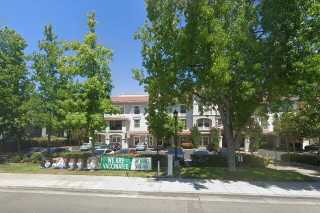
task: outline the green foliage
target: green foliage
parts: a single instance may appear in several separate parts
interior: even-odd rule
[[[42,160],[44,156],[43,153],[39,152],[34,152],[30,157],[30,161],[33,163],[40,163]]]
[[[191,130],[191,137],[192,143],[194,147],[198,147],[200,142],[200,133],[197,127],[195,126],[193,126]]]
[[[140,83],[144,84],[152,99],[160,99],[165,103],[170,103],[173,99],[191,103],[194,97],[198,102],[208,106],[214,105],[218,107],[224,129],[224,135],[228,144],[230,169],[235,170],[235,142],[242,137],[242,132],[250,122],[251,118],[259,107],[284,97],[297,94],[303,88],[298,85],[302,82],[319,92],[318,82],[315,77],[319,75],[319,53],[319,38],[318,34],[319,22],[319,3],[315,1],[288,0],[284,1],[271,0],[255,1],[209,1],[205,0],[191,1],[167,0],[161,1],[147,0],[147,19],[146,23],[137,34],[136,38],[142,40],[142,47],[143,65],[147,74],[139,74],[136,69],[134,75],[140,77]],[[306,81],[304,73],[308,76]]]
[[[91,153],[79,152],[65,152],[63,153],[59,153],[58,157],[59,155],[59,157],[70,158],[74,158],[81,159],[85,160],[91,156],[93,155]]]
[[[191,155],[192,163],[193,166],[206,167],[227,167],[228,165],[227,161],[227,157],[219,154],[220,155]],[[265,168],[269,163],[269,161],[260,157],[255,156],[253,155],[241,154],[243,160],[242,162],[238,161],[237,162],[237,166],[241,167],[256,168]],[[237,155],[238,159],[240,155]]]
[[[221,155],[191,155],[192,163],[193,166],[202,167],[208,167],[206,166],[215,167],[227,167],[227,159],[225,156]]]
[[[289,154],[285,154],[281,155],[281,160],[289,162],[293,162],[305,164],[316,166],[319,166],[320,164],[320,156],[311,155],[301,154],[291,153]]]
[[[65,45],[67,50],[72,52],[72,54],[63,58],[65,65],[62,70],[75,78],[80,76],[84,79],[82,82],[76,81],[69,85],[72,94],[65,93],[66,99],[62,102],[66,109],[65,112],[66,124],[70,125],[74,128],[86,128],[90,137],[92,138],[92,143],[94,144],[95,138],[95,132],[104,128],[106,124],[104,120],[104,113],[111,113],[115,110],[111,103],[110,96],[112,87],[111,80],[111,74],[109,66],[112,59],[112,54],[111,50],[101,45],[97,44],[97,36],[95,32],[96,22],[95,13],[90,13],[88,16],[88,23],[89,31],[86,35],[83,42],[70,42]],[[92,149],[94,152],[94,147]]]
[[[52,131],[55,131],[63,128],[63,119],[61,113],[60,99],[61,99],[60,95],[62,90],[66,89],[66,85],[68,81],[68,77],[60,70],[61,62],[64,52],[64,50],[61,42],[57,40],[57,36],[55,34],[51,25],[47,25],[44,29],[44,39],[39,42],[39,51],[34,53],[32,56],[32,67],[35,72],[34,78],[38,86],[36,95],[34,99],[34,106],[36,113],[33,114],[34,125],[38,127],[46,127],[48,135],[48,141],[50,144]]]
[[[208,144],[212,146],[212,150],[213,150],[217,151],[219,148],[219,144],[220,130],[216,128],[212,128],[210,134],[211,132],[211,142],[212,143]]]
[[[18,149],[20,149],[20,143],[25,133],[25,128],[30,124],[31,120],[29,116],[28,110],[30,110],[29,105],[30,104],[29,100],[34,86],[28,77],[28,72],[25,59],[24,50],[27,45],[23,38],[13,30],[6,27],[2,28],[0,26],[0,134],[6,140],[11,138],[18,142]]]

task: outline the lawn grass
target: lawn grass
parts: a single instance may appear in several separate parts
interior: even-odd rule
[[[117,176],[138,177],[155,177],[156,175],[156,171],[131,171],[111,170],[107,170],[85,171],[74,170],[62,169],[54,169],[50,168],[48,169],[40,168],[39,164],[29,163],[8,163],[6,164],[0,164],[0,173],[15,173],[44,174],[65,175],[84,175],[105,176]],[[163,175],[164,173],[163,172],[159,175]]]
[[[180,171],[181,177],[188,178],[199,178],[208,179],[231,180],[254,181],[312,181],[312,178],[293,171],[283,171],[267,168],[239,168],[234,172],[229,172],[227,168],[217,167],[183,167]]]
[[[229,172],[227,168],[217,167],[182,167],[180,171],[180,177],[187,178],[215,179],[222,180],[230,180],[253,181],[309,181],[313,180],[312,178],[292,171],[281,171],[273,169],[267,168],[239,168],[234,172]],[[87,171],[83,171],[63,169],[46,169],[40,168],[39,164],[29,163],[9,163],[5,164],[0,164],[0,173],[19,173],[42,174],[70,175],[84,175],[107,176],[116,176],[139,177],[156,177],[156,171],[130,171],[108,170]],[[163,170],[159,176],[165,176],[165,172]]]

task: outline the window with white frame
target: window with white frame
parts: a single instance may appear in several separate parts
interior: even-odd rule
[[[140,114],[140,107],[138,106],[134,106],[134,114]]]
[[[121,143],[121,137],[122,139],[121,135],[111,135],[110,138],[110,143]]]
[[[149,136],[149,138],[148,142],[149,146],[153,146],[153,136]]]
[[[134,139],[134,144],[137,145],[140,143],[140,137],[139,136],[135,136]]]
[[[207,128],[211,127],[211,120],[206,118],[201,118],[203,119],[198,119],[197,122],[197,126],[200,128]]]
[[[134,122],[134,127],[136,128],[140,128],[140,119],[135,119]]]
[[[180,105],[180,113],[184,114],[185,112],[186,114],[187,109],[185,105]]]
[[[201,141],[200,141],[202,146],[207,146],[209,143],[209,136],[201,136]]]

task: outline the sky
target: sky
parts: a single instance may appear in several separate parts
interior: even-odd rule
[[[142,58],[140,53],[141,47],[140,41],[134,40],[133,35],[144,23],[146,15],[144,0],[3,0],[0,5],[0,26],[7,26],[17,31],[26,41],[28,45],[25,52],[29,54],[37,50],[38,41],[43,38],[43,29],[46,24],[52,24],[55,32],[60,40],[78,40],[82,41],[87,30],[88,32],[86,18],[87,14],[91,11],[95,11],[97,19],[97,30],[99,44],[112,49],[114,55],[113,61],[110,65],[112,73],[113,88],[112,95],[129,94],[144,94],[143,87],[139,86],[138,82],[132,78],[131,72],[132,68],[141,68],[142,64]]]

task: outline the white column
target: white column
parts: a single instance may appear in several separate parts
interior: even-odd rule
[[[47,136],[46,129],[47,128],[42,128],[41,131],[41,135],[42,137],[46,137]]]
[[[276,136],[275,142],[276,144],[275,143],[277,149],[278,147],[279,149],[281,141],[281,137],[280,136]]]
[[[220,134],[219,139],[219,149],[222,149],[223,147],[223,138]]]
[[[302,149],[305,150],[305,146],[310,145],[310,140],[306,138],[303,138]]]
[[[250,150],[250,138],[248,137],[246,137],[244,143],[244,150],[245,152],[249,152]]]

